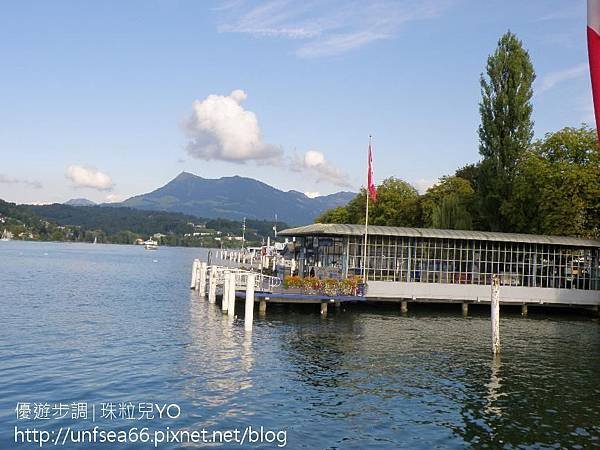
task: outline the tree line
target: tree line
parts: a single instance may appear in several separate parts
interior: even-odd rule
[[[242,221],[222,219],[208,219],[178,213],[140,210],[124,207],[94,206],[71,206],[62,204],[40,205],[18,205],[0,200],[0,234],[5,228],[18,238],[47,241],[93,242],[121,244],[133,244],[139,239],[147,239],[157,233],[162,234],[161,245],[182,246],[205,246],[210,247],[229,246],[240,247],[240,241],[228,241],[226,236],[240,236],[242,232]],[[261,220],[246,220],[246,245],[258,245],[269,236],[273,236],[273,222]],[[280,224],[283,228],[288,225]]]
[[[600,156],[596,130],[584,125],[576,128],[567,127],[534,140],[532,113],[533,84],[536,76],[529,54],[515,34],[508,32],[499,40],[496,50],[488,57],[485,73],[481,75],[480,125],[478,129],[480,161],[457,169],[453,174],[443,177],[421,196],[411,184],[392,176],[377,186],[377,202],[369,205],[369,224],[379,225],[510,232],[600,238]],[[323,223],[365,223],[366,193],[362,188],[355,198],[346,205],[326,211],[315,221]]]

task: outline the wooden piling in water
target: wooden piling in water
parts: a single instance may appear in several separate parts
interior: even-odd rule
[[[401,302],[401,313],[406,314],[408,311],[408,301],[404,300],[402,301]]]
[[[229,273],[229,281],[228,286],[229,284],[228,305],[228,316],[233,318],[235,316],[236,286],[236,273]]]
[[[500,331],[499,327],[500,309],[499,303],[500,301],[500,279],[498,275],[492,275],[491,298],[491,315],[492,337],[492,352],[495,356],[500,353]]]
[[[198,269],[199,261],[198,259],[194,259],[192,267],[192,273],[190,289],[195,289],[196,287],[196,283],[198,275]]]
[[[255,278],[255,274],[248,274],[247,277],[246,289],[245,308],[245,315],[244,326],[245,330],[250,331],[252,330],[253,323],[254,301],[254,292]]]
[[[229,278],[230,272],[226,270],[225,272],[224,270],[224,275],[222,293],[222,301],[221,308],[223,313],[226,313],[228,311],[229,297],[230,289],[229,291],[230,276]]]
[[[320,308],[320,313],[322,316],[326,316],[327,315],[328,307],[328,303],[326,302],[322,302]]]
[[[528,306],[527,304],[523,304],[521,307],[521,315],[523,316],[527,316],[528,314]]]
[[[469,309],[469,304],[465,302],[463,302],[462,305],[462,315],[466,317],[467,315],[468,317]]]
[[[205,297],[206,295],[207,268],[207,262],[200,262],[198,271],[198,276],[196,281],[197,285],[196,289],[197,289],[200,297]]]
[[[208,301],[213,304],[216,303],[216,297],[217,275],[217,267],[215,266],[211,266],[209,272]]]

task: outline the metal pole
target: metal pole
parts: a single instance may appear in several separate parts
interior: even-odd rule
[[[366,283],[367,281],[367,258],[368,236],[369,208],[369,181],[370,159],[371,141],[372,137],[369,135],[369,148],[367,160],[367,180],[365,192],[366,194],[366,203],[365,226],[364,240],[363,257],[363,282]]]

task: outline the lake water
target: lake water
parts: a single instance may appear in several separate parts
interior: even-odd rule
[[[98,429],[126,432],[134,427],[158,430],[258,430],[263,426],[263,437],[282,439],[245,446],[241,448],[276,448],[285,439],[288,448],[324,449],[467,448],[600,448],[600,325],[596,319],[577,316],[503,314],[501,324],[503,351],[500,360],[491,358],[489,316],[483,310],[468,318],[461,317],[459,305],[450,309],[413,309],[406,318],[398,314],[397,307],[351,306],[321,318],[316,305],[294,308],[270,305],[264,318],[256,312],[253,333],[245,334],[240,318],[231,323],[218,307],[195,296],[189,288],[192,259],[207,255],[201,249],[161,248],[154,252],[131,246],[6,242],[0,244],[0,448],[34,448],[36,444],[14,444],[15,428],[46,431],[53,438],[61,427],[72,431]],[[98,443],[99,448],[152,448],[152,443]],[[158,448],[210,448],[210,444],[161,443]],[[164,414],[168,404],[173,418],[158,418],[157,403]],[[62,448],[90,448],[89,444],[66,443]],[[231,443],[211,448],[240,448]],[[236,311],[244,313],[240,302]]]

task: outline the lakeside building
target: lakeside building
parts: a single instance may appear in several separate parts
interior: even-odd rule
[[[366,264],[367,270],[367,298],[385,300],[420,300],[489,302],[492,274],[500,275],[502,302],[520,304],[534,303],[568,305],[600,305],[600,241],[574,238],[507,233],[375,226],[369,226]],[[282,231],[278,235],[296,238],[295,258],[300,276],[314,275],[325,278],[341,278],[363,274],[364,225],[314,224]]]

